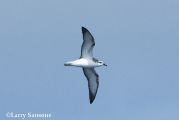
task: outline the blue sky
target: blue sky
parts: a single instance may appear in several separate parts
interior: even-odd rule
[[[10,119],[5,117],[5,112],[23,113],[27,112],[42,113],[51,113],[54,120],[145,120],[179,120],[179,62],[179,21],[178,8],[179,1],[175,0],[152,0],[148,1],[138,0],[107,0],[101,1],[89,0],[91,1],[78,0],[74,1],[64,0],[8,0],[4,1],[0,1],[0,97],[0,119]],[[63,66],[65,61],[76,59],[80,57],[80,49],[82,41],[81,26],[87,27],[93,35],[96,41],[96,45],[94,49],[94,56],[99,59],[104,60],[109,66],[95,69],[100,76],[100,84],[97,96],[93,104],[89,105],[87,81],[83,74],[81,69],[77,68]]]

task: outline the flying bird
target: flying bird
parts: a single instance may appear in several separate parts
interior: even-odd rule
[[[97,67],[103,66],[107,66],[104,62],[97,59],[93,57],[93,48],[95,45],[95,41],[91,33],[84,27],[82,27],[83,41],[81,48],[81,55],[79,59],[72,61],[67,62],[63,65],[68,66],[72,66],[81,67],[83,70],[84,74],[86,77],[88,81],[89,95],[90,104],[92,104],[96,96],[99,84],[99,76],[96,72],[94,68]]]

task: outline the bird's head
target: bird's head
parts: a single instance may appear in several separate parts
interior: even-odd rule
[[[108,65],[103,62],[104,61],[99,61],[99,59],[97,62],[99,66],[106,66]]]

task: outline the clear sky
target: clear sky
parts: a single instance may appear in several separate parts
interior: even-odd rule
[[[52,113],[53,120],[179,120],[179,13],[179,0],[92,0],[88,1],[84,0],[1,0],[0,3],[0,120],[11,120],[5,116],[6,112],[23,113],[29,112],[38,113]],[[89,104],[87,81],[80,68],[66,67],[63,65],[65,61],[73,60],[79,58],[82,41],[81,26],[88,28],[93,35],[96,41],[96,45],[94,49],[94,56],[99,59],[104,60],[109,66],[96,69],[100,77],[100,84],[97,96],[93,104]]]

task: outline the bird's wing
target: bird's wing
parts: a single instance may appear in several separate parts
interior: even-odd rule
[[[94,46],[95,46],[95,42],[93,36],[91,34],[86,28],[82,27],[83,41],[81,48],[81,58],[88,58],[92,59],[93,57],[92,51]]]
[[[89,94],[90,104],[92,104],[96,96],[99,84],[99,76],[98,75],[94,69],[95,68],[83,68],[83,71],[88,81]]]

